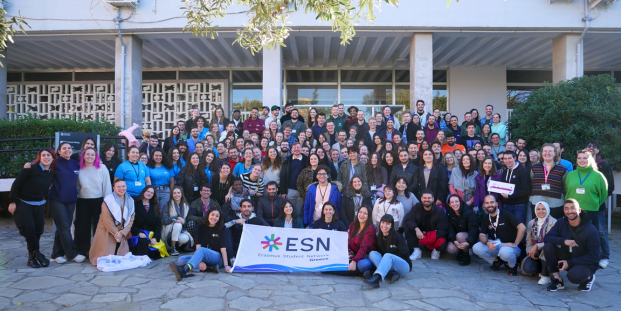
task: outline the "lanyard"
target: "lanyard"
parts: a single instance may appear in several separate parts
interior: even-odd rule
[[[330,185],[328,184],[325,189],[323,193],[322,194],[321,188],[319,184],[317,184],[317,189],[318,187],[321,198],[322,202],[320,203],[322,204],[326,202],[324,198],[327,193],[327,190]]]
[[[130,162],[130,165],[135,172],[136,174],[136,181],[140,180],[139,179],[139,165],[137,161],[136,166],[138,166],[138,169],[134,168],[134,164]]]
[[[387,211],[386,205],[387,201],[387,199],[385,199],[383,208],[384,212],[384,214],[388,214]],[[389,208],[390,206],[390,202],[388,206]]]
[[[355,169],[354,164],[350,162],[351,164],[350,179],[351,181],[351,177],[352,179],[355,173]]]
[[[500,210],[497,210],[497,214],[495,223],[492,223],[491,219],[491,215],[488,214],[489,220],[491,225],[492,225],[495,232],[495,236],[497,236],[497,230],[499,219]]]
[[[356,205],[357,207],[356,211],[358,211],[360,207],[362,199],[362,198],[361,194],[359,199],[357,195],[354,195],[353,199],[355,207]]]
[[[581,188],[583,184],[587,179],[592,171],[588,173],[584,180],[581,179],[580,171],[579,173],[578,171],[580,186]]]
[[[547,185],[548,177],[549,175],[552,169],[553,168],[550,168],[550,172],[549,173],[546,167],[544,162],[543,166],[544,170],[545,182]],[[588,175],[587,176],[588,178]],[[585,179],[586,181],[586,178]]]

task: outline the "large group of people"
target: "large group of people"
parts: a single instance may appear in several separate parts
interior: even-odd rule
[[[44,149],[20,172],[11,189],[9,210],[28,247],[28,267],[39,268],[51,264],[39,249],[47,200],[56,227],[51,260],[58,263],[90,261],[94,266],[102,256],[132,253],[158,259],[164,254],[153,246],[162,241],[168,255],[180,257],[170,265],[179,281],[193,271],[231,272],[245,224],[302,229],[319,229],[349,232],[349,272],[363,274],[367,283],[378,288],[382,281],[393,282],[411,271],[412,262],[428,255],[435,261],[446,251],[462,266],[470,265],[473,254],[489,262],[491,271],[506,269],[509,275],[540,275],[539,283],[552,292],[565,287],[558,271],[568,271],[568,281],[579,284],[579,290],[591,290],[597,269],[607,268],[610,252],[605,222],[604,203],[615,188],[611,167],[599,156],[599,142],[590,140],[578,153],[576,166],[562,158],[563,144],[558,141],[543,144],[540,149],[526,150],[526,139],[511,140],[500,115],[489,104],[482,117],[475,108],[465,114],[461,125],[457,116],[434,109],[432,113],[425,111],[425,102],[418,100],[415,111],[404,111],[400,121],[387,105],[372,117],[352,106],[334,105],[329,116],[310,107],[306,120],[290,102],[281,115],[280,106],[253,108],[248,119],[242,122],[240,110],[234,110],[230,120],[219,107],[208,121],[199,110],[192,111],[192,119],[177,122],[167,137],[145,136],[141,147],[128,147],[125,160],[120,159],[120,147],[110,142],[100,149],[92,138],[86,139],[77,153],[69,143],[61,143],[58,150]],[[513,184],[514,192],[496,193],[488,188],[491,181]]]

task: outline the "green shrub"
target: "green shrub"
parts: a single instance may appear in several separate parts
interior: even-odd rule
[[[30,116],[12,121],[0,119],[0,139],[45,137],[54,137],[56,132],[78,132],[98,134],[104,136],[116,136],[121,130],[121,128],[105,120],[95,121],[64,119],[55,119],[43,120]],[[36,151],[28,151],[24,152],[0,152],[0,178],[14,178],[19,172],[25,162],[33,160],[36,156]],[[21,149],[54,147],[54,139],[49,140],[37,141],[25,141],[5,142],[1,143],[0,149]]]
[[[527,100],[516,105],[509,123],[509,129],[512,139],[516,141],[519,136],[527,139],[527,149],[535,148],[540,150],[543,143],[551,143],[558,140],[563,142],[565,146],[564,158],[574,163],[576,159],[576,151],[585,147],[588,141],[594,139],[601,143],[600,154],[616,170],[621,170],[621,91],[615,87],[615,80],[608,75],[598,76],[585,76],[562,82],[557,85],[547,84],[542,88],[531,93]]]

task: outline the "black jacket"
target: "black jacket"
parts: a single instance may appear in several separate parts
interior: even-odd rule
[[[413,233],[416,228],[421,227],[421,232],[423,226],[427,227],[427,231],[436,231],[436,238],[438,239],[442,237],[446,238],[449,230],[449,221],[447,216],[443,209],[439,207],[434,203],[433,203],[430,217],[426,217],[424,208],[422,203],[417,203],[405,217],[403,221],[403,226]]]
[[[381,236],[382,242],[379,244],[376,238],[376,249],[382,256],[388,253],[395,255],[399,257],[407,262],[409,266],[411,271],[412,267],[412,263],[409,257],[409,248],[405,239],[401,234],[395,233],[392,237],[391,241],[387,241],[383,236]]]
[[[324,221],[320,220],[315,221],[312,226],[313,229],[320,229],[336,231],[347,232],[348,231],[346,226],[345,226],[341,220],[337,220],[329,224]]]
[[[385,128],[380,131],[379,131],[378,135],[380,136],[383,141],[384,141],[388,140],[386,138],[387,128]],[[393,135],[397,134],[402,135],[402,134],[398,129],[394,128],[393,129]]]
[[[344,223],[347,228],[349,228],[350,224],[354,221],[356,213],[355,214],[356,207],[353,199],[351,194],[347,190],[344,194],[341,200],[341,204],[339,212],[339,219]],[[363,197],[360,206],[369,206],[369,218],[372,214],[373,205],[372,201],[373,197],[371,193],[367,191],[362,193]]]
[[[191,202],[189,212],[188,210],[187,220],[190,221],[194,221],[197,225],[201,223],[204,215],[203,204],[203,203],[200,197],[199,198]],[[210,198],[210,200],[209,204],[210,208],[214,207],[221,208],[219,204],[216,200]]]
[[[234,250],[235,255],[237,252],[243,231],[243,225],[237,224],[237,223],[230,227]],[[264,219],[257,217],[253,212],[249,219],[244,222],[247,224],[263,226],[268,226]],[[235,220],[243,218],[241,214],[237,217],[235,217]]]
[[[502,201],[503,205],[510,204],[508,205],[523,204],[527,204],[532,190],[531,182],[530,173],[523,164],[518,164],[518,166],[513,169],[506,169],[502,174],[502,182],[510,183],[515,185],[514,193],[510,195],[509,194],[506,200],[503,196]]]
[[[285,201],[280,196],[276,195],[273,200],[269,198],[269,195],[265,195],[259,199],[258,205],[256,211],[257,217],[264,219],[270,226],[274,226],[275,219],[279,217],[280,211],[280,205]]]
[[[429,189],[433,192],[435,199],[445,202],[448,195],[448,181],[449,181],[446,169],[443,165],[436,164],[436,167],[431,170],[429,174],[429,180],[428,184],[425,184],[424,167],[419,168],[418,173],[418,181],[417,198],[421,198],[422,192],[427,189]]]
[[[297,176],[291,176],[291,166],[293,155],[286,158],[281,168],[280,175],[280,181],[279,194],[287,194],[288,188],[289,183],[292,178],[297,181]],[[302,159],[302,167],[305,168],[309,165],[309,161],[308,157],[301,153]]]
[[[597,156],[596,160],[598,168],[598,171],[602,173],[605,177],[608,185],[608,196],[612,195],[615,189],[613,171],[610,165],[604,160],[602,160],[600,156]],[[605,203],[601,205],[599,210],[601,211],[606,209],[606,205]]]
[[[181,186],[183,189],[186,201],[191,202],[200,196],[198,191],[203,183],[207,183],[208,179],[203,169],[196,169],[194,174],[188,174],[187,171],[189,166],[187,165],[180,170],[180,171],[176,181],[176,185]],[[197,190],[195,192],[195,186]]]
[[[408,186],[408,191],[412,193],[417,193],[418,185],[419,184],[418,177],[418,168],[415,164],[409,161],[404,170],[402,163],[394,166],[388,181],[390,185],[395,185],[397,178],[404,177]]]
[[[9,203],[17,203],[18,200],[33,201],[40,201],[44,200],[53,182],[54,174],[49,170],[44,171],[39,164],[35,165],[32,165],[30,169],[22,168],[11,187],[9,198]]]
[[[464,232],[468,234],[467,242],[469,243],[471,248],[478,241],[479,229],[478,221],[477,216],[465,203],[460,210],[460,214],[461,215],[457,216],[454,210],[449,207],[446,209],[448,217],[449,222],[448,235],[448,241],[452,242],[456,241],[456,237],[457,233]]]
[[[155,215],[155,209],[150,206],[148,214],[144,207],[141,200],[134,200],[135,206],[135,212],[134,221],[131,228],[131,232],[132,236],[138,236],[141,230],[150,231],[154,232],[153,238],[157,239],[155,241],[160,241],[161,237],[162,227],[161,221],[161,217]]]
[[[407,131],[404,132],[405,128],[405,126],[403,123],[400,127],[399,130],[402,134],[406,136],[408,142],[411,141],[415,141],[416,139],[416,133],[420,128],[419,126],[410,122],[408,125]]]
[[[587,214],[583,209],[580,214],[581,221],[577,228],[573,228],[575,236],[571,232],[572,229],[566,217],[559,219],[556,223],[544,237],[544,243],[550,243],[565,248],[569,248],[563,243],[567,240],[574,240],[578,246],[572,248],[572,258],[567,261],[569,268],[579,265],[584,265],[589,267],[594,271],[598,269],[600,254],[600,240],[598,231]]]

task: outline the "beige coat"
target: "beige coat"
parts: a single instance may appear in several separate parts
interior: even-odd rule
[[[134,220],[135,214],[132,214],[128,225],[123,230],[123,222],[117,226],[114,225],[114,219],[107,206],[106,203],[102,203],[102,210],[95,235],[89,252],[89,257],[92,265],[97,265],[97,258],[110,255],[115,255],[116,243],[117,243],[113,235],[120,231],[123,235],[119,248],[116,255],[123,256],[129,252],[128,244],[125,237],[129,234]]]
[[[543,249],[544,243],[540,243],[533,245],[532,242],[532,236],[533,238],[532,229],[533,223],[537,221],[537,218],[535,218],[530,221],[529,221],[527,226],[526,227],[526,251],[527,255],[528,253],[533,246],[536,246],[541,252],[539,256],[540,260],[545,260],[545,255],[544,257]],[[555,224],[557,220],[549,216],[549,219],[546,227],[544,231],[544,236],[548,233]]]

